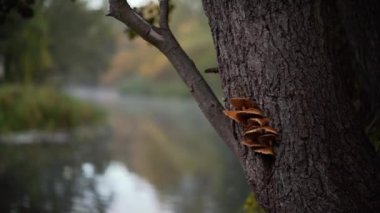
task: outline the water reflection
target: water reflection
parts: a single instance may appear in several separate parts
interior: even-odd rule
[[[151,213],[160,212],[173,212],[160,202],[157,196],[157,193],[153,186],[141,177],[127,170],[123,164],[118,162],[114,162],[110,164],[110,165],[102,176],[98,178],[99,191],[106,196],[112,195],[113,198],[106,212],[153,212]]]
[[[76,89],[69,91],[77,96],[89,99],[106,108],[108,115],[108,123],[112,131],[107,134],[96,135],[92,137],[79,138],[69,144],[1,145],[0,150],[0,164],[1,210],[5,212],[128,212],[134,213],[189,212],[239,212],[247,192],[247,187],[240,171],[239,166],[202,116],[197,107],[191,100],[146,98],[142,97],[121,97],[113,91]]]
[[[89,178],[83,175],[82,166],[84,162],[92,163],[95,174],[103,174],[108,165],[109,157],[103,137],[90,143],[80,141],[64,144],[40,144],[18,145],[0,145],[0,197],[0,206],[1,212],[87,212],[81,210],[91,208],[91,212],[103,212],[107,209],[107,205],[109,198],[100,196],[96,189],[96,183],[94,178]]]

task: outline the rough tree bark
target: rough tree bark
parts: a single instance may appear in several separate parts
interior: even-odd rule
[[[363,128],[359,124],[353,108],[350,104],[347,86],[341,77],[351,69],[352,54],[348,49],[338,16],[338,11],[334,1],[315,0],[311,1],[270,1],[246,0],[242,1],[216,0],[203,0],[205,10],[208,17],[218,55],[218,60],[223,89],[227,97],[247,97],[256,100],[273,121],[273,125],[281,131],[280,144],[274,159],[265,158],[239,146],[240,156],[244,161],[242,166],[260,204],[271,212],[377,212],[380,208],[380,186],[379,159],[363,133]],[[236,128],[237,136],[241,133]]]
[[[256,101],[280,132],[279,145],[276,149],[277,153],[275,157],[260,155],[240,145],[241,135],[239,127],[226,119],[222,112],[223,108],[217,100],[193,63],[179,45],[172,34],[167,23],[168,7],[167,0],[160,0],[161,14],[160,27],[151,26],[135,13],[124,0],[110,0],[110,15],[123,22],[134,30],[146,40],[156,46],[171,62],[190,90],[206,117],[238,158],[246,175],[248,181],[261,205],[270,212],[376,212],[380,207],[380,165],[378,156],[364,134],[354,110],[349,101],[348,86],[342,77],[347,69],[352,69],[350,61],[355,55],[352,48],[347,48],[348,42],[344,40],[343,25],[337,17],[338,11],[335,1],[319,0],[308,1],[298,0],[270,1],[248,0],[202,0],[208,17],[218,55],[219,70],[226,97],[246,97]],[[348,37],[355,40],[356,35]]]

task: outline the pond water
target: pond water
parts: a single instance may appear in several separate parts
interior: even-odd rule
[[[154,213],[242,212],[242,205],[248,193],[247,187],[239,166],[229,151],[209,125],[194,102],[186,99],[170,99],[143,97],[124,97],[111,90],[77,89],[68,90],[71,94],[90,101],[104,108],[107,113],[107,127],[97,128],[85,134],[76,134],[75,138],[67,143],[38,143],[13,145],[7,144],[0,144],[0,212],[66,212]]]

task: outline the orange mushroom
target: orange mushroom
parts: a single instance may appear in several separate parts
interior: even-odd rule
[[[267,146],[263,144],[260,144],[250,139],[246,139],[242,141],[241,144],[247,146],[247,147],[258,148],[263,148]]]
[[[258,118],[262,118],[263,116],[263,114],[261,110],[257,109],[246,109],[248,110],[240,111],[242,110],[232,111],[228,111],[226,110],[224,111],[225,115],[226,115],[232,119],[240,123],[246,124],[248,119],[252,117]]]
[[[278,133],[274,128],[267,126],[263,126],[265,127],[252,128],[245,131],[244,134],[246,136],[251,136],[267,134],[267,133],[272,134],[276,136],[278,135]]]
[[[246,121],[249,123],[247,124],[251,126],[255,126],[259,127],[262,126],[266,126],[268,125],[270,120],[267,118],[250,118]]]
[[[275,139],[278,135],[278,132],[273,128],[269,126],[269,119],[264,116],[262,111],[256,106],[255,102],[251,101],[246,98],[231,98],[230,101],[235,110],[230,111],[226,110],[224,112],[225,115],[242,125],[244,133],[243,132],[244,140],[240,143],[246,146],[252,148],[254,152],[267,155],[274,155],[273,146]]]
[[[258,148],[253,150],[254,152],[266,155],[274,155],[274,152],[272,147],[267,147],[263,148]]]

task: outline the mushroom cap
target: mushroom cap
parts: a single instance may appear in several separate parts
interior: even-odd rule
[[[249,109],[245,110],[238,110],[228,111],[226,110],[224,111],[225,115],[236,121],[240,123],[246,123],[248,119],[252,117],[261,118],[263,117],[263,114],[261,110],[257,109]]]
[[[231,98],[229,100],[231,104],[236,110],[240,110],[252,108],[257,108],[257,107],[255,102],[250,100],[246,98]]]
[[[246,136],[257,136],[265,134],[272,134],[276,136],[278,135],[278,133],[274,128],[267,126],[262,126],[264,127],[251,128],[245,131],[244,134]]]
[[[266,155],[274,155],[274,152],[272,147],[266,147],[262,148],[258,148],[253,150],[254,152]]]
[[[248,127],[244,132],[243,135],[250,138],[257,139],[257,137],[263,134],[265,134],[265,132],[264,128],[260,127],[257,127],[252,126]]]
[[[246,139],[242,141],[241,140],[241,144],[247,146],[247,147],[258,148],[263,148],[267,146],[263,144],[260,144],[250,139]]]
[[[273,145],[273,141],[276,139],[276,135],[275,135],[271,133],[268,133],[258,136],[257,141],[259,142],[257,143],[264,144],[271,146]]]
[[[249,118],[247,121],[249,126],[250,125],[259,127],[262,126],[266,126],[268,125],[270,120],[267,118]]]

